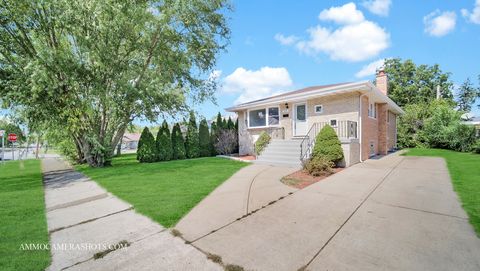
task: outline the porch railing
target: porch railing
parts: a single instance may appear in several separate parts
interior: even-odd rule
[[[326,125],[332,123],[324,122],[318,122],[313,124],[301,142],[300,147],[301,150],[300,155],[300,160],[303,162],[310,157],[311,153],[312,153],[315,142],[316,137],[322,128]],[[345,139],[355,139],[358,137],[357,126],[357,121],[337,121],[336,125],[332,126],[340,140]]]

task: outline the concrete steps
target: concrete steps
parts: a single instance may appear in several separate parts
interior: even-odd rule
[[[300,154],[300,146],[301,140],[295,139],[291,140],[272,140],[255,162],[256,163],[262,164],[277,165],[293,167],[301,167]]]

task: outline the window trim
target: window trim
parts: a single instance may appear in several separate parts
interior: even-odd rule
[[[331,119],[329,119],[329,124],[328,122],[329,126],[331,126],[333,128],[337,128],[338,126],[338,119],[335,118]],[[337,123],[336,124],[334,127],[331,123],[332,119],[333,120]]]
[[[373,119],[377,119],[377,104],[374,102],[370,103],[369,102],[368,110],[367,115],[368,113],[368,117]],[[372,109],[370,109],[370,106],[372,106]]]
[[[247,109],[247,128],[250,129],[257,129],[273,127],[280,127],[280,116],[281,118],[280,111],[280,106],[269,106],[265,107],[260,107]],[[253,126],[255,127],[250,126],[250,111],[260,110],[264,109],[266,113],[265,116],[265,126]],[[277,108],[278,110],[279,123],[276,125],[269,125],[268,122],[269,116],[269,112],[268,112],[270,108]]]
[[[317,114],[323,114],[323,106],[322,104],[318,104],[314,106],[314,113]],[[320,107],[321,109],[321,111],[319,112],[317,112],[317,108]]]

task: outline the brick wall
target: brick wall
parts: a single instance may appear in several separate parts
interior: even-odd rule
[[[383,104],[377,104],[377,112],[378,134],[378,153],[382,155],[383,155],[387,154],[388,150],[387,141],[387,116],[388,112],[386,103],[381,103]]]
[[[362,160],[367,160],[370,156],[370,144],[373,144],[374,152],[375,154],[378,153],[378,124],[377,119],[368,116],[368,112],[369,100],[367,96],[363,96],[361,101],[362,105],[362,135],[361,133],[362,141]]]

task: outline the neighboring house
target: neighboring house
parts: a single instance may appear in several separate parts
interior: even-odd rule
[[[344,166],[348,166],[360,162],[378,154],[385,154],[396,147],[397,137],[397,116],[403,113],[402,109],[387,96],[388,87],[387,74],[381,69],[376,78],[377,86],[367,81],[310,87],[266,98],[237,105],[226,109],[237,114],[239,121],[239,155],[254,154],[254,143],[262,131],[269,133],[273,140],[262,154],[258,157],[258,161],[270,164],[280,164],[300,165],[301,161],[309,158],[317,134],[324,125],[329,124],[334,128],[341,141],[345,156]]]
[[[465,115],[461,117],[464,119],[463,123],[467,125],[470,125],[475,127],[475,134],[477,138],[480,138],[480,117],[477,117],[469,115],[465,116]]]
[[[139,140],[141,135],[140,133],[125,133],[122,140],[122,149],[137,149]]]

